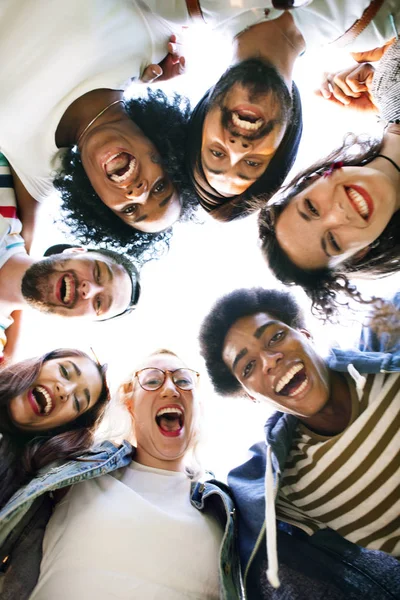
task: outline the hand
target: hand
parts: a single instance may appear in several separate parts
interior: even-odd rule
[[[168,55],[158,64],[151,64],[145,69],[140,79],[140,81],[147,84],[152,83],[155,81],[166,81],[182,74],[185,72],[185,58],[180,54],[179,43],[178,43],[175,35],[172,35],[167,46]]]
[[[368,63],[361,64],[336,73],[325,73],[324,78],[319,89],[315,92],[317,95],[338,105],[365,112],[379,112],[373,101],[371,91],[371,87],[374,74],[374,67]]]

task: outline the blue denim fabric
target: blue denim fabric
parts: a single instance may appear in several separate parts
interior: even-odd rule
[[[292,440],[298,421],[294,416],[276,412],[268,420],[265,426],[265,441],[251,446],[249,460],[228,474],[228,482],[233,494],[238,513],[239,550],[246,596],[257,600],[261,598],[289,600],[316,599],[348,600],[358,599],[389,600],[400,599],[400,562],[383,552],[368,550],[346,540],[330,528],[309,536],[297,528],[278,522],[278,548],[279,570],[283,585],[276,591],[266,581],[265,488],[266,446],[271,446],[274,486],[278,490],[282,472],[291,448]],[[380,347],[379,339],[369,337],[368,352],[353,350],[347,352],[335,349],[327,360],[329,369],[346,372],[350,362],[362,374],[400,371],[400,354],[373,352]]]
[[[0,598],[24,600],[28,598],[37,581],[39,574],[42,541],[46,524],[51,515],[48,492],[75,485],[84,480],[98,477],[130,464],[136,450],[127,442],[123,442],[121,447],[117,448],[109,442],[105,442],[78,459],[47,467],[14,495],[0,513],[0,557],[3,558],[10,550],[10,541],[12,547],[10,564],[4,580],[4,588]],[[235,508],[227,486],[214,480],[203,483],[193,483],[191,491],[191,503],[199,510],[209,512],[220,522],[224,532],[220,553],[220,563],[219,567],[221,590],[221,597],[225,600],[239,600],[244,598],[241,578],[240,563],[236,545],[236,519]]]

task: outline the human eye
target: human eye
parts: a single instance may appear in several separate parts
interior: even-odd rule
[[[100,313],[102,306],[102,300],[100,296],[99,295],[95,297],[95,300],[94,305],[95,311],[97,315]]]
[[[59,367],[60,373],[62,377],[68,380],[70,379],[70,376],[67,368],[62,364],[60,364]]]
[[[307,198],[305,200],[305,204],[307,211],[313,215],[313,216],[318,217],[320,216],[318,211],[311,201]]]
[[[335,238],[331,232],[328,232],[328,239],[332,247],[335,251],[339,253],[341,252],[341,248],[337,242]]]
[[[79,413],[81,409],[80,408],[80,404],[78,399],[75,395],[74,398],[74,406],[77,412]]]
[[[253,361],[249,361],[244,367],[242,371],[242,375],[243,379],[245,379],[249,377],[252,373],[254,371],[255,365],[255,360],[251,360]]]
[[[136,213],[138,209],[138,208],[137,204],[131,204],[123,208],[122,213],[125,215],[132,215]]]
[[[100,283],[101,277],[101,272],[99,263],[96,260],[95,264],[94,273],[94,278],[96,282],[96,283]]]
[[[163,179],[157,183],[154,187],[152,191],[155,194],[159,194],[165,190],[166,188],[166,181]]]
[[[224,153],[220,151],[212,149],[210,149],[210,153],[215,157],[218,158],[222,158],[224,155]]]
[[[281,341],[285,336],[285,332],[282,330],[280,330],[273,335],[269,341],[269,345],[272,345]]]
[[[254,161],[250,160],[245,160],[245,163],[249,166],[253,168],[259,167],[261,163],[259,162]]]

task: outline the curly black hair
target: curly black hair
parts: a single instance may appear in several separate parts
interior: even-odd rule
[[[238,289],[220,298],[214,305],[203,321],[199,335],[200,351],[205,361],[208,374],[216,391],[222,395],[239,395],[243,393],[241,385],[223,360],[224,341],[229,330],[236,321],[243,317],[250,316],[260,312],[265,312],[271,314],[278,320],[295,329],[299,329],[305,327],[303,314],[293,295],[287,292],[272,289],[252,288],[250,289]]]
[[[68,149],[62,160],[62,169],[54,179],[54,186],[60,191],[62,199],[62,207],[66,222],[78,240],[85,244],[105,244],[132,255],[142,262],[159,257],[168,250],[173,228],[158,233],[147,233],[132,228],[125,223],[109,208],[101,200],[94,190],[83,167],[79,150],[75,147]],[[147,89],[147,96],[124,101],[125,110],[129,116],[155,145],[161,155],[164,167],[178,191],[182,202],[180,221],[193,220],[198,203],[184,165],[186,127],[190,116],[190,104],[188,99],[177,94],[169,99],[163,91]]]
[[[343,166],[365,165],[375,158],[380,152],[383,142],[369,139],[358,139],[352,134],[345,138],[343,145],[324,159],[316,163],[296,176],[283,190],[279,198],[268,205],[262,205],[259,217],[259,234],[262,252],[273,274],[286,285],[301,285],[312,301],[312,312],[318,317],[324,320],[335,321],[339,306],[348,306],[348,304],[339,302],[338,295],[342,293],[361,303],[368,303],[372,301],[363,299],[356,286],[349,281],[348,275],[373,277],[382,277],[397,272],[399,268],[400,246],[398,233],[400,226],[400,211],[395,213],[383,232],[374,242],[365,257],[354,262],[350,259],[334,268],[325,268],[310,270],[300,268],[291,261],[279,245],[275,233],[276,224],[281,214],[294,197],[309,186],[314,180],[313,176],[328,168],[335,161],[341,161]],[[358,145],[361,149],[357,154],[353,151]]]

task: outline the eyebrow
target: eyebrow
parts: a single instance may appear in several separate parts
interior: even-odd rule
[[[103,263],[105,266],[108,276],[108,282],[112,282],[114,278],[114,275],[110,266],[109,266],[107,262],[103,262]]]
[[[243,348],[237,355],[234,360],[232,366],[232,371],[235,371],[237,365],[240,360],[248,353],[248,349],[247,348]]]
[[[203,163],[205,167],[210,173],[218,175],[222,175],[226,174],[226,171],[214,169],[209,167],[205,161],[203,159]],[[253,177],[249,177],[242,173],[237,173],[237,177],[246,181],[253,181],[254,179]]]

